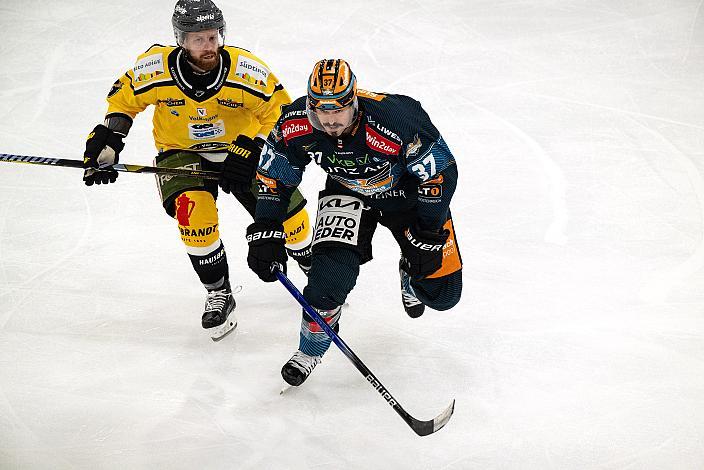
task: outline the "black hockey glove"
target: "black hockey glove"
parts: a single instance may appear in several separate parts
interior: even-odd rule
[[[402,253],[401,268],[411,277],[418,280],[422,279],[438,270],[442,266],[443,252],[443,247],[446,242],[449,235],[449,230],[435,231],[421,230],[416,226],[405,228],[400,244]]]
[[[276,281],[276,277],[271,270],[271,265],[275,262],[281,264],[284,274],[286,271],[286,266],[287,256],[285,248],[286,236],[282,224],[269,220],[260,220],[255,222],[248,226],[246,233],[246,238],[249,246],[249,250],[247,258],[248,266],[265,282],[271,282]]]
[[[224,162],[224,166],[218,184],[225,193],[244,193],[250,191],[252,186],[252,181],[255,177],[261,151],[264,143],[259,139],[254,140],[247,136],[243,135],[239,135],[236,140],[232,142],[228,148],[228,154]]]
[[[118,175],[117,171],[110,167],[119,162],[119,154],[125,146],[123,140],[124,135],[114,131],[99,123],[89,135],[87,139],[83,162],[84,172],[83,180],[86,185],[115,183]]]

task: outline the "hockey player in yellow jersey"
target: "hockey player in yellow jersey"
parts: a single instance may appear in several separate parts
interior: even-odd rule
[[[256,171],[263,143],[280,116],[283,107],[291,102],[289,95],[265,63],[247,50],[224,45],[225,23],[221,10],[210,0],[177,0],[172,19],[177,46],[154,45],[138,57],[134,66],[115,82],[107,95],[108,109],[104,121],[89,134],[84,155],[84,181],[86,185],[114,183],[118,174],[111,166],[117,163],[135,115],[154,105],[153,134],[158,153],[154,164],[159,167],[199,169],[220,172],[220,181],[189,177],[157,175],[157,184],[162,203],[167,213],[177,221],[180,234],[193,267],[207,291],[205,310],[202,316],[202,325],[214,340],[219,340],[235,328],[236,322],[234,314],[235,302],[229,280],[229,273],[224,246],[220,239],[217,207],[218,185],[225,193],[232,193],[253,217],[257,198]],[[311,232],[304,198],[297,192],[287,210],[286,221],[281,237],[286,239],[287,250],[305,272],[310,266],[310,250]]]

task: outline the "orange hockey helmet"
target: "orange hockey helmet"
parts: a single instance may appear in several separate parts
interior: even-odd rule
[[[308,86],[308,107],[315,109],[323,109],[327,110],[343,108],[357,101],[356,98],[357,87],[356,78],[347,62],[341,59],[325,59],[317,62],[314,67],[309,79]]]

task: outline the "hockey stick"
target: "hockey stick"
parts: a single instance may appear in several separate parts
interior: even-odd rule
[[[184,168],[166,168],[127,164],[116,164],[111,167],[117,171],[121,172],[138,173],[147,173],[161,175],[183,176],[190,177],[198,177],[206,179],[219,179],[219,173],[210,171],[199,170],[195,170]],[[65,159],[46,157],[15,155],[0,153],[0,162],[20,163],[44,165],[77,168],[83,169],[83,163],[79,160]]]
[[[425,436],[434,433],[447,424],[454,411],[455,400],[453,399],[450,405],[434,419],[426,421],[419,420],[411,416],[391,394],[388,390],[357,356],[342,339],[323,319],[310,305],[305,299],[302,294],[282,272],[279,265],[274,262],[272,269],[278,279],[282,283],[314,321],[319,325],[373,387],[401,417],[418,436]]]

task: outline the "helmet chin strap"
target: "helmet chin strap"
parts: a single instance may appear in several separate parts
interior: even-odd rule
[[[358,107],[355,108],[355,113],[352,120],[351,124],[341,133],[341,136],[345,135],[349,135],[355,133],[361,121],[361,113]]]

